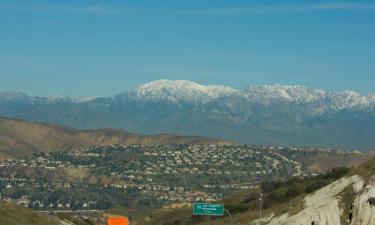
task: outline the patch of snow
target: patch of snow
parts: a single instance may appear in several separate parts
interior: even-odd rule
[[[95,97],[87,97],[75,98],[64,96],[51,96],[46,98],[46,100],[49,102],[63,102],[80,103],[89,102],[94,100],[98,98],[99,97],[93,96]]]
[[[283,100],[291,102],[311,102],[316,101],[324,97],[324,95],[327,93],[321,90],[308,88],[303,86],[295,85],[294,86],[275,84],[277,85],[262,85],[250,86],[244,90],[249,98],[259,100],[272,99],[279,100]]]
[[[375,105],[375,93],[372,93],[366,96],[366,97],[368,104],[373,105]]]
[[[365,107],[369,105],[369,102],[366,96],[363,96],[358,93],[351,91],[342,91],[344,92],[333,93],[329,96],[334,104],[334,106],[338,108],[339,109],[349,108],[358,107]]]
[[[183,101],[187,102],[198,103],[205,103],[209,101],[217,98],[234,94],[238,93],[239,91],[235,89],[226,86],[212,85],[206,86],[195,83],[191,81],[185,80],[158,80],[140,86],[131,94],[139,99],[150,100],[167,100],[173,102]]]
[[[3,101],[8,101],[13,102],[11,101],[25,100],[30,98],[32,97],[30,97],[25,94],[21,92],[4,92],[0,93],[0,99],[5,100]]]

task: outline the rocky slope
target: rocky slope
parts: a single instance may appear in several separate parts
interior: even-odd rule
[[[319,190],[312,194],[305,197],[304,209],[294,215],[284,214],[275,217],[270,215],[263,224],[276,225],[298,225],[311,224],[342,225],[346,224],[355,225],[370,225],[375,224],[375,170],[370,177],[356,174],[354,175],[345,177]],[[349,201],[345,201],[344,196],[344,192],[348,192],[352,192],[351,197],[355,200]],[[375,164],[375,159],[365,164]],[[259,219],[254,224],[260,224]],[[374,169],[374,165],[370,166]],[[345,208],[350,210],[345,210]]]
[[[293,214],[287,213],[283,213],[276,216],[272,213],[265,216],[262,224],[276,225],[302,225],[306,224],[345,225],[370,225],[375,224],[375,158],[353,170],[346,176],[304,197],[304,204],[301,210]],[[248,224],[260,224],[261,221],[258,219]]]
[[[134,90],[110,97],[79,98],[59,97],[33,97],[20,93],[0,93],[0,115],[35,121],[52,123],[82,129],[109,128],[119,128],[142,134],[171,133],[205,136],[228,139],[241,143],[260,145],[295,145],[368,150],[375,149],[375,94],[362,95],[352,91],[332,92],[308,88],[301,86],[269,85],[250,86],[242,90],[234,89],[226,86],[210,85],[206,86],[184,80],[173,81],[169,80],[159,80],[142,85]]]
[[[300,212],[294,215],[285,214],[275,217],[269,217],[267,222],[262,224],[279,225],[285,224],[291,225],[316,224],[337,225],[341,224],[341,215],[343,214],[343,210],[340,207],[340,199],[339,194],[344,191],[344,189],[350,186],[361,184],[363,185],[363,182],[359,176],[353,176],[341,179],[319,190],[315,193],[306,197],[305,196],[305,200],[304,209]],[[361,201],[356,204],[359,208],[363,206],[365,202]],[[367,219],[370,216],[366,213],[360,216]],[[360,189],[356,190],[358,194],[358,192],[362,190],[362,186]]]

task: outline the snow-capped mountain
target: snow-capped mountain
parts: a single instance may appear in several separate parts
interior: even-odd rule
[[[39,97],[33,96],[29,96],[21,92],[4,92],[0,93],[0,101],[7,102],[12,102],[17,103],[21,102],[34,103],[46,103],[44,104],[53,103],[63,103],[61,102],[78,103],[87,102],[95,100],[98,97],[89,97],[75,98],[66,96],[58,95],[60,96]]]
[[[326,96],[326,92],[301,86],[290,86],[282,85],[276,84],[278,85],[266,85],[250,86],[245,89],[245,91],[248,97],[255,101],[283,100],[286,101],[299,103],[304,102],[312,102],[320,100]]]
[[[230,97],[239,97],[246,98],[248,101],[269,104],[270,101],[284,101],[297,104],[306,103],[319,103],[326,106],[331,109],[341,109],[353,107],[368,107],[375,102],[374,98],[375,94],[364,96],[353,91],[333,92],[327,92],[322,90],[309,88],[297,85],[293,86],[283,85],[263,85],[249,86],[243,90],[239,90],[225,86],[212,85],[204,86],[188,80],[159,80],[144,84],[134,90],[125,94],[138,100],[147,101],[168,101],[174,103],[186,102],[196,104],[204,104],[221,98]]]
[[[1,93],[0,94],[0,100],[5,101],[11,102],[25,100],[31,100],[32,97],[29,96],[23,93],[19,92],[3,92]]]
[[[159,101],[166,100],[172,102],[177,103],[181,101],[186,102],[197,104],[207,103],[208,102],[218,98],[238,93],[238,90],[228,87],[224,86],[212,85],[207,86],[201,85],[191,81],[185,80],[178,80],[174,81],[168,80],[157,80],[140,86],[133,91],[128,94],[132,95],[138,99],[144,100]]]
[[[157,133],[172,133],[208,136],[229,139],[242,143],[271,145],[275,144],[284,145],[305,145],[368,149],[375,149],[375,93],[364,95],[351,91],[334,92],[315,89],[302,86],[272,85],[256,85],[240,90],[225,86],[213,85],[206,86],[185,80],[159,80],[144,84],[133,90],[112,97],[72,98],[63,96],[51,97],[31,97],[22,93],[12,92],[0,93],[0,115],[35,121],[48,122],[84,129],[109,127],[120,128],[135,132],[148,134]]]
[[[156,102],[166,101],[177,104],[182,102],[187,103],[191,103],[195,105],[204,104],[214,101],[221,98],[232,97],[238,97],[245,98],[247,101],[268,104],[272,101],[277,101],[294,103],[298,104],[305,103],[317,103],[324,104],[331,109],[341,109],[355,107],[367,107],[372,106],[375,102],[375,93],[364,96],[353,91],[331,92],[327,92],[322,90],[309,88],[297,85],[293,86],[283,85],[278,84],[274,85],[261,85],[249,86],[243,90],[235,89],[227,86],[217,85],[210,85],[206,86],[187,80],[165,80],[159,80],[144,84],[131,91],[121,94],[122,98],[127,98],[145,102],[149,101]],[[0,94],[0,100],[12,102],[23,101],[31,101],[29,102],[41,101],[46,103],[51,102],[63,102],[80,103],[93,101],[100,97],[73,98],[66,96],[34,97],[18,92],[4,92]]]

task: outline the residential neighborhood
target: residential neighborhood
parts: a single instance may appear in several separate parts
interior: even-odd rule
[[[83,148],[67,152],[37,153],[23,159],[0,161],[0,191],[2,199],[16,202],[27,207],[43,210],[48,209],[101,209],[115,205],[130,206],[141,205],[145,207],[153,207],[182,202],[212,202],[242,190],[257,188],[261,182],[269,180],[314,175],[306,169],[299,159],[303,157],[313,156],[319,154],[348,154],[332,149],[300,148],[287,148],[275,146],[267,147],[208,145],[121,145],[115,146]]]

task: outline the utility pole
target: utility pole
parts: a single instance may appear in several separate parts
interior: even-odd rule
[[[234,224],[233,223],[233,220],[232,215],[229,210],[225,209],[224,210],[229,216],[230,221],[230,225]]]
[[[263,196],[261,191],[260,195],[260,199],[259,197],[260,203],[260,208],[259,215],[260,225],[262,225],[262,196]]]

